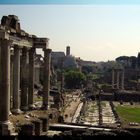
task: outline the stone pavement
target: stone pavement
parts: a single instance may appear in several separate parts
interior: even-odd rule
[[[70,95],[68,95],[70,99],[69,100],[71,99],[71,101],[67,107],[66,108],[63,115],[64,117],[65,122],[72,122],[72,119],[75,113],[80,102],[80,96],[79,98],[80,91],[76,91],[78,92],[72,92],[72,94]],[[67,114],[67,118],[66,116]]]

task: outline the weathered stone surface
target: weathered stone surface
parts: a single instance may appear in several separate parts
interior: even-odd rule
[[[35,127],[32,123],[28,123],[26,124],[22,124],[21,127],[19,134],[20,135],[30,136],[34,135],[34,131]]]
[[[44,49],[44,76],[43,91],[43,103],[42,108],[47,109],[48,109],[48,108],[49,102],[48,104],[49,100],[50,86],[50,71],[51,57],[51,49]]]
[[[40,120],[35,120],[31,122],[35,125],[35,130],[34,128],[35,134],[36,136],[40,136],[42,131],[42,121]]]
[[[44,132],[48,131],[49,127],[49,119],[44,117],[40,117],[39,119],[42,120],[42,131]]]

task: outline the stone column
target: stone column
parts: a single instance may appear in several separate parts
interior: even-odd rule
[[[33,104],[33,100],[34,88],[34,71],[35,73],[34,66],[34,62],[35,48],[31,48],[29,51],[29,87],[28,91],[29,89],[28,96],[28,104],[30,109],[33,109],[34,108]]]
[[[114,69],[112,69],[112,87],[114,90]]]
[[[21,112],[19,108],[20,108],[20,104],[19,100],[20,96],[20,48],[17,47],[19,46],[15,46],[14,48],[14,52],[13,65],[13,106],[12,113],[15,114],[19,114]]]
[[[62,70],[61,75],[61,92],[63,92],[64,82],[64,74]]]
[[[28,71],[27,66],[27,52],[28,52],[27,48],[23,48],[22,51],[22,56],[21,60],[22,58],[21,63],[22,63],[21,70],[21,108],[23,111],[27,111],[28,109],[28,86],[27,73],[27,69]]]
[[[11,53],[10,58],[11,56],[10,61],[10,109],[14,108],[13,107],[13,55]],[[11,114],[12,114],[12,113],[11,112]]]
[[[122,69],[122,82],[121,85],[123,91],[124,89],[124,69]]]
[[[51,62],[50,64],[51,60],[51,49],[44,49],[44,74],[43,89],[43,103],[42,108],[44,109],[48,109],[49,102],[49,98],[50,86],[50,66]]]
[[[119,89],[119,82],[120,78],[119,80],[120,72],[121,71],[117,70],[117,89]]]
[[[1,65],[0,72],[1,70],[1,75],[0,92],[0,135],[10,135],[12,130],[12,125],[9,120],[9,119],[8,115],[9,117],[10,105],[10,41],[9,41],[5,39],[1,40],[0,39],[1,45],[0,43],[1,49],[1,59],[0,59]]]

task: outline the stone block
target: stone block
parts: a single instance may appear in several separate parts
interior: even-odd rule
[[[47,132],[49,129],[49,119],[46,117],[41,117],[38,119],[42,120],[42,130],[43,132]]]
[[[42,131],[42,121],[40,120],[35,120],[31,122],[35,125],[33,126],[35,126],[34,133],[36,136],[40,136]]]
[[[34,124],[30,123],[26,123],[28,124],[22,124],[21,127],[19,134],[19,135],[23,135],[30,136],[34,135],[34,131],[35,127]]]

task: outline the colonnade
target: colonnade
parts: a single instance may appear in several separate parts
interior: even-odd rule
[[[34,107],[33,104],[34,84],[34,59],[35,51],[36,47],[34,46],[31,47],[14,45],[13,44],[11,40],[4,37],[5,38],[0,38],[0,125],[1,129],[0,130],[0,134],[5,135],[11,134],[10,133],[12,128],[9,119],[9,113],[10,111],[14,114],[20,114],[22,109],[22,111],[26,111],[31,109]],[[42,106],[44,109],[48,109],[48,102],[50,86],[50,69],[51,53],[51,49],[49,49],[47,45],[43,48],[44,54],[44,76],[43,95],[43,99]],[[11,88],[10,75],[10,64],[11,58],[10,60],[11,54],[11,49],[12,47],[14,51],[13,58],[13,69],[11,72],[13,72],[13,76],[12,82],[13,87]],[[11,98],[10,93],[12,93],[12,108],[10,109],[10,96]],[[10,89],[13,89],[13,91],[10,91]]]
[[[124,69],[112,69],[112,86],[113,90],[114,88],[119,89],[124,89]]]

